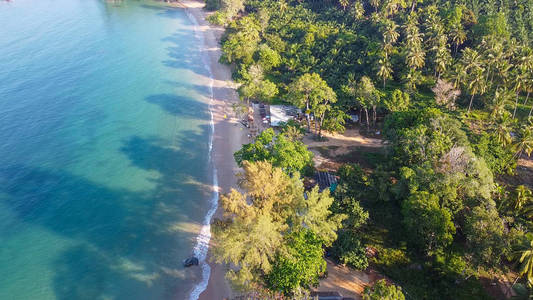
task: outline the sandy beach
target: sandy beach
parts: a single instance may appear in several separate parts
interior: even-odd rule
[[[247,131],[237,121],[234,116],[231,104],[239,101],[229,66],[218,63],[221,53],[219,41],[224,31],[224,27],[213,26],[205,20],[209,13],[203,10],[205,2],[196,0],[182,0],[178,4],[188,11],[189,16],[194,18],[198,25],[196,30],[203,35],[204,43],[203,51],[207,52],[208,62],[214,80],[213,89],[213,98],[211,102],[211,108],[215,128],[213,140],[213,159],[218,172],[218,180],[221,193],[227,193],[236,183],[235,173],[239,171],[232,154],[239,149],[243,143],[247,142]],[[223,299],[231,296],[231,290],[224,276],[225,272],[223,266],[211,263],[211,273],[207,288],[201,295],[199,299]],[[220,206],[214,217],[215,218],[223,216]]]

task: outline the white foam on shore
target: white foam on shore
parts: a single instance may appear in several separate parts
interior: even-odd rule
[[[203,221],[201,230],[196,240],[196,244],[193,250],[193,255],[198,258],[202,273],[202,281],[196,285],[192,291],[189,298],[191,300],[197,300],[202,292],[206,290],[209,281],[211,270],[210,266],[206,261],[207,254],[211,237],[211,230],[210,226],[212,218],[218,208],[219,191],[217,169],[213,157],[213,144],[215,129],[214,123],[213,108],[214,94],[213,89],[214,83],[214,79],[207,54],[203,54],[202,58],[204,66],[209,76],[209,92],[210,102],[209,106],[210,120],[210,131],[209,142],[208,159],[209,163],[212,167],[212,184],[213,192],[209,202],[210,207]],[[194,28],[195,36],[200,42],[201,47],[206,47],[205,40],[203,36],[198,29],[199,24],[194,15],[186,8],[185,11],[188,17],[193,24]]]

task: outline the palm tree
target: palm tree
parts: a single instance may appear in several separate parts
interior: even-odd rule
[[[521,56],[517,65],[514,70],[514,85],[514,90],[516,94],[516,98],[515,105],[513,113],[513,118],[515,117],[518,105],[519,95],[522,90],[526,90],[529,80],[529,74],[533,66],[533,57],[528,50],[520,49],[522,50],[520,54]],[[522,55],[522,53],[527,52],[526,53]]]
[[[280,0],[279,3],[279,9],[282,14],[282,16],[287,9],[288,9],[288,5],[286,1],[284,0]]]
[[[388,0],[386,6],[385,5],[385,10],[386,16],[390,16],[394,15],[398,11],[399,7],[405,7],[405,1],[399,0]]]
[[[452,27],[450,31],[450,36],[454,45],[455,45],[455,49],[454,53],[457,54],[458,49],[460,45],[462,45],[465,41],[467,37],[465,32],[463,29],[462,25],[459,24]]]
[[[512,120],[509,115],[509,113],[504,113],[500,118],[496,124],[495,129],[498,141],[499,142],[504,146],[505,146],[509,145],[512,141],[512,137],[510,133],[512,128]]]
[[[484,79],[483,72],[484,71],[482,68],[478,68],[470,77],[470,82],[468,87],[471,95],[471,97],[468,108],[468,113],[470,113],[471,109],[475,95],[479,94],[481,95],[485,93],[487,87]]]
[[[353,5],[352,11],[355,18],[355,19],[359,20],[362,19],[365,13],[364,7],[362,3],[360,1],[356,1]]]
[[[515,200],[514,207],[517,210],[521,210],[523,206],[524,206],[533,199],[533,193],[527,187],[523,185],[520,185],[516,187],[515,192],[516,196]]]
[[[407,55],[406,57],[407,63],[410,68],[415,69],[415,70],[423,67],[425,62],[425,53],[421,46],[419,45],[413,45],[413,47],[409,47],[407,51]]]
[[[528,280],[529,285],[533,285],[533,239],[530,243],[529,247],[525,249],[521,252],[521,256],[519,260],[520,264],[520,267],[519,272],[521,276],[525,275],[527,280]]]
[[[524,153],[530,156],[533,151],[533,118],[529,116],[527,124],[524,124],[520,130],[519,134],[517,138],[516,149],[517,150],[515,156],[520,157]]]
[[[343,8],[344,11],[349,4],[349,0],[339,0],[339,3]]]
[[[462,66],[465,77],[468,81],[468,88],[470,92],[471,97],[470,102],[468,108],[468,113],[470,112],[473,101],[476,94],[484,94],[487,87],[484,76],[484,70],[481,64],[481,58],[479,54],[475,49],[467,48],[463,50],[463,55],[461,59],[460,67]]]
[[[383,86],[385,89],[386,84],[386,80],[391,78],[393,73],[392,66],[389,60],[387,55],[386,54],[378,61],[379,67],[377,74],[383,81]]]
[[[431,49],[436,52],[434,61],[435,65],[435,75],[437,76],[437,80],[440,79],[442,73],[446,72],[447,68],[451,61],[451,57],[449,49],[446,46],[447,38],[444,34],[439,37],[438,45]]]
[[[376,13],[381,3],[381,0],[370,0],[370,2],[371,6],[375,9]]]
[[[367,130],[369,130],[370,125],[370,121],[368,113],[368,109],[370,106],[374,107],[377,103],[379,95],[371,79],[364,75],[361,79],[357,90],[358,100],[365,112],[367,124]]]
[[[491,107],[491,116],[493,120],[495,120],[503,115],[506,110],[505,109],[505,108],[507,104],[513,96],[512,93],[505,88],[497,88],[494,94]]]
[[[387,19],[387,21],[385,21],[385,24],[383,32],[383,38],[384,44],[389,44],[391,45],[395,43],[398,39],[400,35],[397,30],[399,26],[393,21]]]

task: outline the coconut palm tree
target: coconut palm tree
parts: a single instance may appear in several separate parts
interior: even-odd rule
[[[475,95],[479,94],[480,95],[484,94],[487,88],[487,86],[484,79],[483,73],[484,69],[480,68],[478,68],[471,74],[470,78],[470,82],[468,86],[468,87],[471,97],[468,108],[468,113],[470,113],[473,102]]]
[[[463,28],[460,24],[456,25],[451,28],[450,33],[449,33],[453,44],[455,45],[455,49],[454,53],[457,54],[459,46],[463,44],[465,41],[467,37],[466,38],[466,33]]]
[[[379,68],[377,74],[383,81],[383,86],[385,89],[387,79],[389,79],[392,77],[393,69],[392,71],[392,66],[390,62],[386,53],[385,53],[379,61],[378,60]]]
[[[398,31],[398,27],[399,27],[394,21],[386,19],[384,26],[383,33],[383,38],[384,44],[388,44],[393,45],[391,44],[397,43],[396,42],[400,36],[399,32]]]
[[[435,57],[434,61],[435,65],[435,76],[437,76],[437,81],[439,80],[442,74],[446,71],[452,60],[451,56],[450,51],[447,47],[446,42],[447,42],[447,38],[444,34],[439,37],[438,45],[431,49],[435,52]]]
[[[505,88],[499,88],[495,90],[494,97],[492,97],[491,114],[492,119],[495,120],[503,115],[506,111],[505,109],[507,104],[509,103],[513,96],[512,93]]]
[[[410,47],[407,51],[407,58],[406,56],[407,63],[410,68],[415,69],[415,70],[423,67],[425,62],[425,53],[421,46],[413,46],[415,47]]]
[[[517,54],[521,56],[514,69],[514,73],[512,77],[513,81],[514,90],[516,94],[516,99],[513,114],[513,118],[515,117],[518,105],[519,96],[520,92],[527,89],[529,78],[529,74],[533,66],[533,57],[529,50],[525,49],[519,49],[521,50],[519,54]]]
[[[515,192],[516,197],[515,198],[514,209],[516,210],[520,210],[529,202],[533,200],[533,193],[527,187],[523,185],[520,185],[516,187]]]
[[[523,125],[521,129],[517,138],[516,148],[516,152],[515,156],[520,157],[524,153],[530,156],[533,151],[533,118],[529,117],[527,123]]]
[[[504,146],[505,146],[509,145],[512,141],[511,131],[512,127],[512,120],[510,117],[508,112],[505,112],[499,119],[495,126],[495,130],[498,141],[499,142]]]
[[[349,4],[349,0],[339,0],[339,3],[343,8],[344,11]]]
[[[377,12],[377,11],[381,4],[381,0],[370,0],[370,3],[372,7],[373,7],[376,12]]]
[[[362,1],[356,1],[353,5],[352,9],[352,13],[355,18],[355,19],[359,20],[363,18],[365,13],[365,10],[363,4],[360,2]]]
[[[525,276],[527,280],[529,285],[533,285],[533,239],[530,243],[529,247],[521,251],[521,255],[519,260],[520,266],[519,272],[520,276]]]
[[[482,62],[481,57],[477,51],[471,48],[467,48],[463,50],[463,55],[461,59],[460,65],[463,69],[464,75],[468,83],[467,86],[471,96],[468,108],[468,114],[471,110],[471,106],[472,106],[475,95],[480,94],[484,94],[487,87],[484,75],[484,70],[482,66]]]

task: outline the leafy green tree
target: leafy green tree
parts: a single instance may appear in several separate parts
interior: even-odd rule
[[[244,10],[244,0],[221,0],[221,8],[228,18],[229,19],[233,19],[240,11]]]
[[[221,204],[224,210],[225,220],[216,222],[214,226],[214,239],[213,260],[218,263],[225,263],[235,265],[227,273],[227,277],[235,288],[240,291],[258,290],[269,285],[264,281],[274,269],[283,273],[286,267],[296,266],[298,272],[303,265],[306,274],[299,274],[299,284],[312,282],[317,269],[317,252],[319,248],[317,241],[329,243],[336,238],[336,233],[344,216],[332,215],[328,205],[333,201],[328,193],[322,194],[314,189],[311,202],[304,198],[304,187],[298,173],[291,177],[279,168],[272,167],[269,162],[243,162],[243,171],[239,176],[239,187],[242,193],[234,189],[228,194],[221,197]],[[314,235],[296,241],[291,233],[310,230]],[[299,252],[302,248],[315,249],[307,256],[294,257],[295,251]],[[277,283],[287,287],[282,278]],[[278,265],[280,257],[284,257],[285,261]],[[305,242],[311,243],[307,246],[301,244]]]
[[[273,164],[273,166],[281,168],[287,172],[304,171],[312,166],[312,159],[313,155],[301,141],[288,138],[286,134],[276,134],[272,128],[269,128],[260,133],[252,143],[246,144],[238,151],[234,155],[235,159],[239,166],[242,166],[244,161],[256,162],[261,161],[267,161]]]
[[[366,254],[366,250],[360,239],[355,232],[347,230],[342,230],[339,234],[338,238],[333,245],[332,254],[339,262],[343,264],[359,270],[365,270],[368,266],[368,260]]]
[[[402,214],[404,218],[403,222],[405,226],[406,232],[413,244],[428,254],[446,247],[452,242],[455,231],[455,227],[451,219],[451,215],[449,211],[440,207],[438,197],[427,192],[416,192],[402,203]]]
[[[253,55],[256,51],[260,38],[259,31],[260,33],[260,26],[258,20],[252,15],[241,18],[230,26],[230,28],[233,32],[228,35],[222,46],[223,53],[222,60],[228,63],[242,62],[249,65],[253,62]]]
[[[319,75],[315,73],[309,74],[308,73],[303,75],[289,85],[288,101],[305,110],[308,126],[308,131],[310,131],[310,114],[313,113],[320,121],[320,131],[326,112],[331,108],[329,103],[335,103],[337,99],[335,93]]]
[[[299,213],[301,224],[305,224],[305,226],[313,231],[323,242],[326,246],[330,246],[337,237],[336,233],[337,229],[341,227],[341,222],[347,217],[342,214],[334,214],[329,210],[334,200],[330,195],[327,189],[319,193],[318,186],[317,185],[311,191],[307,193],[307,200],[299,211]]]
[[[474,261],[477,265],[483,265],[489,267],[494,267],[499,264],[504,245],[504,231],[503,222],[492,203],[491,205],[485,207],[479,206],[473,208],[470,214],[467,215],[463,229],[467,239],[468,247],[472,254]]]
[[[269,80],[264,78],[263,70],[261,66],[253,64],[255,65],[251,65],[247,72],[243,72],[243,83],[238,89],[240,96],[248,102],[250,98],[265,102],[268,102],[274,98],[278,93],[278,89],[276,85]]]
[[[401,288],[392,284],[389,285],[384,279],[380,279],[371,287],[365,287],[363,294],[363,300],[405,300],[405,296],[402,292]]]
[[[356,93],[358,102],[360,103],[364,110],[366,115],[367,127],[369,128],[370,124],[370,120],[368,112],[368,108],[372,107],[374,111],[374,121],[375,123],[376,111],[376,107],[380,100],[380,93],[375,87],[371,79],[367,76],[363,76],[360,81]]]
[[[394,90],[394,91],[389,99],[385,99],[384,102],[385,107],[390,111],[394,112],[397,111],[404,111],[408,110],[410,103],[410,97],[408,93],[403,92],[400,90]]]
[[[259,61],[258,61],[264,70],[269,71],[273,68],[278,67],[281,63],[281,57],[278,52],[269,47],[267,44],[262,44],[261,46],[260,44],[258,51]]]
[[[266,282],[267,286],[270,290],[282,292],[285,296],[290,296],[298,289],[302,287],[307,289],[313,286],[318,286],[318,278],[326,272],[326,262],[323,257],[324,253],[322,242],[311,230],[303,229],[302,230],[290,233],[286,238],[286,242],[287,252],[278,254],[274,260],[271,272],[266,275]]]

